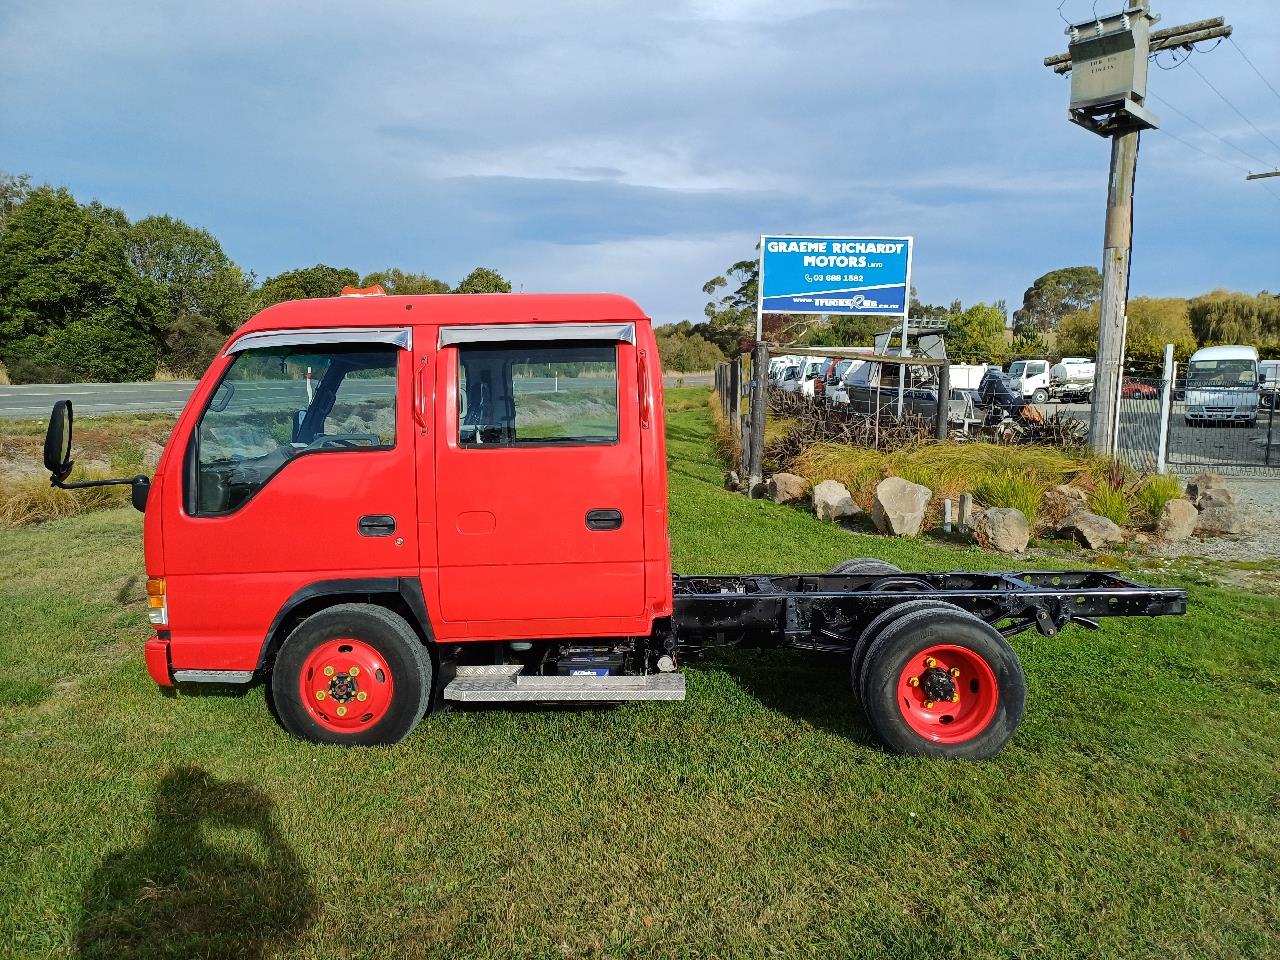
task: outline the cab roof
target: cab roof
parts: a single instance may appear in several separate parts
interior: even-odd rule
[[[510,294],[449,294],[406,296],[368,295],[287,301],[264,309],[236,331],[235,337],[258,331],[335,327],[392,327],[429,324],[449,325],[560,322],[648,321],[647,316],[630,298],[613,294]]]
[[[1217,360],[1232,360],[1251,359],[1256,361],[1258,357],[1258,350],[1252,346],[1238,345],[1222,345],[1202,348],[1196,351],[1191,358],[1191,362]]]

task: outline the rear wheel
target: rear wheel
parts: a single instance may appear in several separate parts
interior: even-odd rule
[[[850,671],[851,689],[856,701],[862,702],[862,689],[863,673],[867,654],[874,640],[891,625],[903,617],[925,610],[953,610],[963,612],[952,604],[940,600],[923,598],[903,602],[883,612],[868,624],[854,644],[850,661]]]
[[[1022,718],[1026,695],[1025,677],[1016,654],[997,630],[962,609],[918,609],[897,619],[877,636],[866,653],[861,688],[863,704],[872,726],[889,749],[899,754],[957,759],[983,759],[995,755],[1009,742]]]
[[[348,745],[389,745],[403,740],[424,715],[432,684],[431,660],[420,639],[401,616],[371,604],[343,604],[321,611],[303,621],[287,638],[276,659],[271,680],[275,709],[282,725],[290,734],[307,741]]]
[[[900,568],[890,563],[873,558],[863,557],[850,559],[837,564],[827,572],[831,575],[889,575],[903,572]]]

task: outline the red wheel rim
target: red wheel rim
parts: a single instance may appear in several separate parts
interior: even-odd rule
[[[995,713],[999,695],[995,675],[987,661],[973,650],[955,645],[941,644],[927,648],[911,659],[901,673],[897,688],[898,702],[905,720],[914,732],[931,741],[942,743],[959,743],[971,740],[987,728]]]
[[[316,722],[330,731],[348,733],[367,728],[375,724],[385,716],[392,701],[394,683],[390,669],[381,653],[373,647],[359,640],[348,638],[340,638],[324,642],[308,656],[302,667],[299,684],[302,701]]]

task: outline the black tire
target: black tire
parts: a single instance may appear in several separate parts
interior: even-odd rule
[[[937,599],[924,598],[905,601],[894,606],[883,612],[869,623],[864,629],[853,646],[850,661],[850,674],[851,688],[855,701],[861,704],[862,673],[867,654],[872,643],[879,634],[890,625],[906,615],[929,609],[961,610],[954,605]]]
[[[293,736],[310,742],[357,746],[390,745],[402,741],[425,714],[432,687],[432,661],[420,638],[399,614],[372,604],[350,603],[333,606],[308,617],[291,632],[276,657],[271,679],[274,706],[281,725]],[[313,714],[310,703],[304,703],[300,687],[302,671],[310,655],[325,643],[350,637],[375,650],[384,661],[392,679],[390,701],[383,715],[367,727],[346,732],[327,728]]]
[[[903,572],[900,568],[890,563],[873,558],[863,557],[850,559],[837,564],[828,571],[828,575],[889,575]]]
[[[1016,653],[1000,633],[980,619],[957,608],[953,610],[922,609],[902,617],[881,632],[868,650],[863,668],[861,694],[865,712],[875,732],[891,752],[911,756],[974,760],[992,757],[1011,740],[1024,714],[1026,694],[1025,676]],[[913,659],[939,643],[959,646],[982,659],[995,677],[996,699],[993,714],[983,727],[961,742],[941,743],[923,736],[909,725],[898,699],[898,680]]]
[[[1049,394],[1047,390],[1041,388],[1035,390],[1032,395],[1031,401],[1036,404],[1046,404],[1049,400]]]

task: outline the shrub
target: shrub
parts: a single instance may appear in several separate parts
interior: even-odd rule
[[[973,494],[978,503],[987,508],[1014,508],[1022,512],[1030,524],[1034,525],[1039,506],[1047,486],[1046,482],[1033,472],[1027,472],[1005,468],[978,478],[974,485]]]
[[[1147,520],[1153,524],[1157,521],[1166,503],[1182,496],[1181,482],[1174,474],[1157,474],[1149,477],[1138,486],[1135,495],[1136,504]]]
[[[0,528],[24,526],[91,511],[121,506],[127,502],[127,486],[94,487],[70,491],[51,487],[46,480],[25,479],[14,481],[0,481]],[[84,479],[97,479],[101,477],[89,476]]]
[[[1113,486],[1108,483],[1101,483],[1090,493],[1088,501],[1089,508],[1093,513],[1111,520],[1119,526],[1124,527],[1130,523],[1131,515],[1131,506],[1129,497],[1122,486]]]

